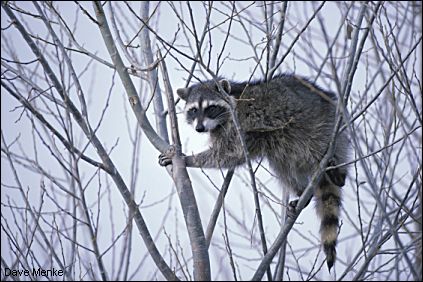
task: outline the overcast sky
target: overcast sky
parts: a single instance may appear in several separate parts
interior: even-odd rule
[[[104,105],[109,105],[97,133],[107,150],[111,150],[110,156],[127,184],[130,184],[133,150],[130,137],[135,134],[136,120],[130,108],[119,77],[109,68],[78,52],[70,52],[88,104],[90,122],[95,127],[103,114]],[[170,176],[157,162],[159,153],[143,135],[137,162],[139,166],[135,198],[141,205],[141,211],[153,236],[159,234],[157,245],[168,261],[169,257],[167,250],[168,242],[163,227],[174,243],[180,241],[186,260],[191,257],[189,242],[178,198]],[[245,166],[237,169],[225,202],[230,229],[229,238],[233,247],[241,278],[250,280],[261,258],[261,250],[254,212],[253,194]],[[1,129],[7,144],[19,137],[19,142],[13,145],[13,151],[38,161],[45,170],[56,176],[64,186],[67,182],[63,171],[32,129],[30,117],[2,87],[1,92]],[[99,192],[103,195],[100,201],[100,247],[104,252],[114,237],[125,228],[127,209],[113,182],[103,174],[97,178],[95,169],[81,161],[80,165],[82,181],[87,184],[86,195],[94,218],[98,215],[96,203]],[[337,249],[339,259],[332,274],[323,269],[315,276],[321,279],[333,279],[344,271],[349,259],[359,251],[362,239],[356,234],[359,223],[357,208],[357,184],[366,180],[359,166],[349,177],[344,188],[343,220]],[[311,66],[319,66],[327,52],[319,21],[314,20],[287,56],[279,71],[293,73],[313,79],[317,71]],[[289,237],[287,266],[297,267],[296,258],[309,271],[319,251],[319,221],[312,203],[303,211]],[[225,59],[219,74],[235,81],[248,80],[256,66],[253,49],[249,46],[245,31],[238,22],[234,22],[224,53]],[[73,27],[75,21],[75,36],[80,44],[103,59],[111,62],[99,30],[79,9],[74,3],[55,3],[64,19]],[[221,171],[211,169],[203,170],[189,168],[190,175],[205,229],[223,179]],[[176,36],[175,46],[190,52],[179,22],[168,3],[161,3],[152,24],[162,37],[169,42]],[[329,38],[333,38],[342,24],[341,42],[334,47],[334,54],[343,54],[343,45],[349,46],[346,24],[342,20],[349,4],[326,3],[319,13]],[[318,4],[306,3],[289,3],[281,51],[283,55],[298,33],[310,18]],[[365,46],[361,62],[353,81],[351,104],[357,105],[378,67],[389,69],[386,65],[380,66],[374,64],[374,57],[369,41]],[[233,279],[222,237],[223,231],[223,216],[221,215],[212,242],[210,256],[213,279]],[[14,222],[9,208],[4,207],[9,203],[22,207],[25,203],[17,190],[4,187],[16,184],[7,160],[2,152],[1,169],[2,224]],[[11,49],[22,62],[34,60],[34,56],[15,27],[2,31],[2,58],[11,59]],[[19,176],[23,186],[28,192],[32,207],[39,207],[42,183],[51,189],[52,182],[27,168],[18,165]],[[178,118],[184,153],[189,154],[207,149],[208,135],[197,133],[185,123],[180,102]],[[280,230],[280,219],[275,216],[282,206],[262,196],[263,216],[269,246]],[[265,169],[269,166],[264,162],[257,172],[259,187],[269,199],[276,200],[282,198],[282,188],[276,179]],[[409,183],[417,167],[421,166],[421,158],[414,162],[402,155],[394,181]],[[166,56],[166,62],[173,89],[184,87],[188,75],[171,56]],[[228,21],[211,32],[213,47],[211,54],[213,67],[225,40]],[[131,274],[147,251],[135,228]],[[374,209],[374,196],[369,183],[360,185],[363,208]],[[330,78],[331,70],[328,62],[317,82],[322,88],[337,92],[336,86]],[[45,39],[47,30],[41,21],[24,15],[25,21],[33,33]],[[137,279],[150,278],[158,270],[148,257],[142,268],[133,278]],[[131,36],[137,22],[122,4],[113,4],[126,12],[130,20],[119,18],[119,26],[123,30],[127,27]],[[265,36],[257,26],[248,30],[251,41],[257,45],[256,51],[262,51]],[[261,6],[256,3],[247,9],[244,15],[259,24],[264,20]],[[198,30],[202,30],[205,20],[205,12],[201,3],[191,3]],[[148,101],[149,89],[145,81],[133,76],[132,79],[144,101]],[[212,15],[212,23],[216,24],[226,18],[220,11],[230,12],[223,4],[217,3]],[[2,229],[2,258],[10,263],[10,246]],[[110,272],[117,267],[113,258],[120,255],[117,247],[117,253],[110,252],[103,257]],[[74,123],[74,134],[79,148],[84,148],[88,143]],[[49,46],[44,53],[58,71],[59,64],[55,61],[55,49]],[[46,213],[59,210],[51,201],[46,198],[43,209]],[[412,37],[402,28],[399,37],[409,41],[403,46],[411,46]],[[347,19],[353,23],[357,20],[358,6],[354,6]],[[63,193],[57,193],[58,201],[67,207],[71,203]],[[346,58],[335,57],[341,67],[336,72],[341,78]],[[88,146],[86,154],[96,160],[100,160],[92,146]],[[2,29],[9,25],[10,20],[2,8]],[[417,104],[421,112],[421,87],[411,86],[417,90]],[[89,245],[89,236],[80,229],[80,241]],[[292,270],[288,273],[290,279],[302,279],[302,275]],[[35,12],[32,3],[19,3],[23,9]],[[70,97],[79,108],[75,88],[71,87]],[[409,69],[418,69],[421,59],[421,50],[415,64],[408,65]],[[95,15],[91,3],[81,3],[90,14]],[[188,69],[192,63],[174,52]],[[38,71],[39,85],[46,87],[42,72]],[[155,113],[151,108],[147,115],[154,126]],[[383,114],[378,109],[369,109],[369,116]],[[381,145],[376,141],[373,148],[363,148],[367,154]],[[395,5],[386,5],[388,12],[395,15]],[[320,250],[317,266],[321,265],[325,256]],[[384,84],[379,75],[373,89]],[[367,216],[363,221],[366,227],[378,221],[370,222]],[[186,20],[189,14],[186,5],[182,3]],[[256,70],[253,78],[262,79],[260,71]],[[421,31],[415,31],[415,43],[421,36]],[[152,1],[149,12],[154,10],[158,3]],[[64,147],[56,140],[59,151],[65,152]],[[398,277],[405,280],[409,273],[401,273]],[[108,4],[104,8],[110,20],[110,11]],[[398,194],[406,193],[401,183]],[[157,51],[158,42],[153,40],[153,48]],[[374,133],[383,140],[383,132]],[[390,257],[378,261],[379,266]],[[197,77],[204,78],[200,72],[196,72]],[[370,159],[370,166],[378,167]],[[410,122],[416,119],[411,113]],[[59,124],[50,117],[52,124]],[[309,52],[316,54],[312,59]],[[411,49],[404,47],[404,53]],[[388,101],[381,98],[381,103]]]

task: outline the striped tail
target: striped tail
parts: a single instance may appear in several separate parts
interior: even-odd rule
[[[321,219],[321,225],[320,229],[321,241],[326,255],[328,270],[330,271],[336,259],[336,248],[339,224],[339,218],[341,202],[341,191],[340,187],[333,184],[325,175],[315,193],[317,211]]]

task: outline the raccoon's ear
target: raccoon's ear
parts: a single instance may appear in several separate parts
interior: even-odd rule
[[[186,100],[188,98],[189,92],[189,88],[181,88],[177,89],[177,94],[181,99]]]
[[[220,80],[219,82],[221,86],[225,91],[226,93],[230,94],[231,90],[231,86],[229,81],[225,79]]]

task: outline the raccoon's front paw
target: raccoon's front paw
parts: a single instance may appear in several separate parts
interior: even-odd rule
[[[165,153],[159,155],[159,164],[162,166],[166,166],[170,164],[172,164],[172,159],[175,155],[176,154],[176,150],[175,146],[171,145],[165,152]]]

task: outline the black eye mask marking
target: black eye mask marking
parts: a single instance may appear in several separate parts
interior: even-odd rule
[[[209,118],[214,119],[226,112],[227,110],[226,108],[221,106],[215,105],[209,105],[204,111],[204,115]]]

